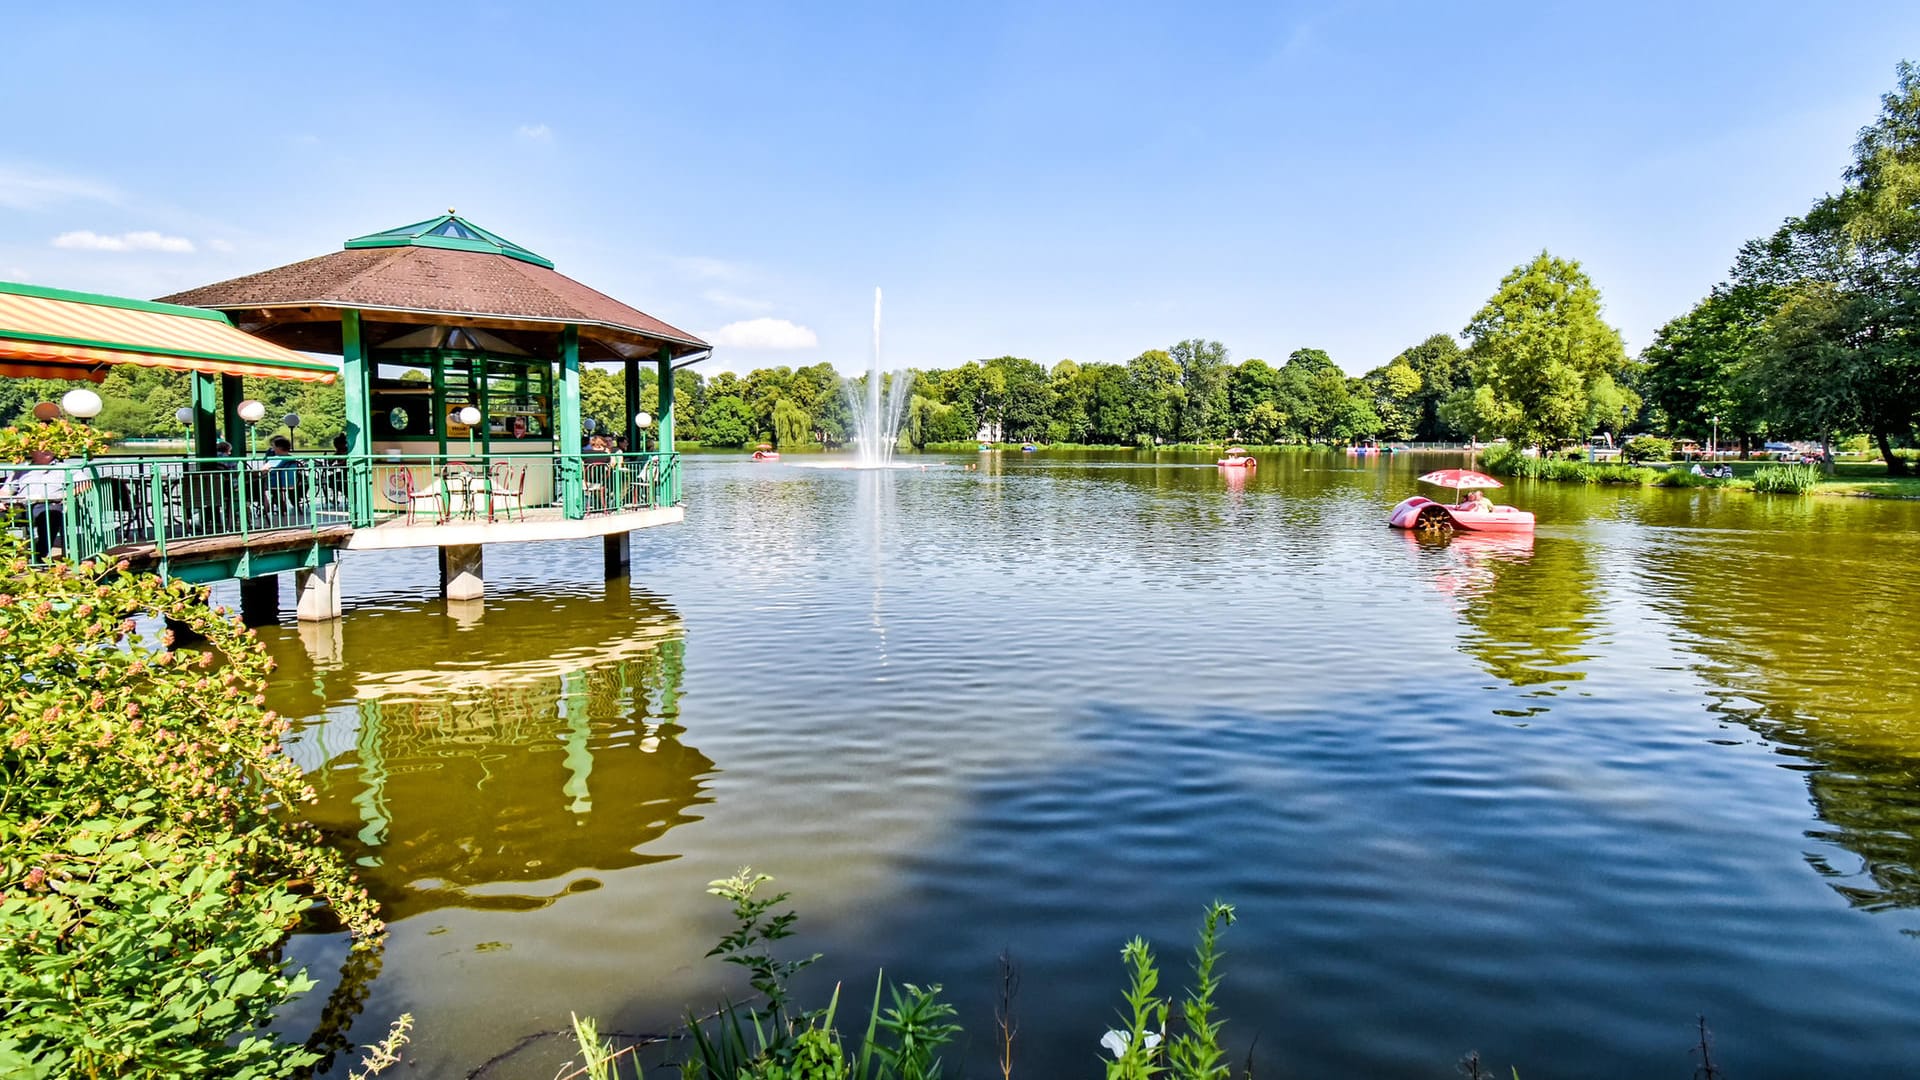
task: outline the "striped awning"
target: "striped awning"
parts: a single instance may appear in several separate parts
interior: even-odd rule
[[[223,375],[244,375],[312,382],[331,382],[338,376],[338,364],[297,353],[235,329],[224,314],[204,309],[0,282],[0,375],[100,380],[110,365],[127,364]]]

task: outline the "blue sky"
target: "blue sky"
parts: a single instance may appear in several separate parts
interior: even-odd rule
[[[148,297],[336,250],[343,239],[429,217],[447,208],[555,260],[561,271],[722,345],[715,367],[867,362],[873,286],[885,287],[888,365],[941,366],[998,354],[1115,362],[1192,335],[1223,340],[1238,360],[1320,346],[1356,374],[1434,332],[1458,332],[1508,269],[1544,248],[1583,261],[1633,351],[1722,277],[1736,247],[1837,186],[1856,130],[1871,120],[1901,58],[1920,59],[1920,3],[1550,4],[1508,4],[370,4],[7,4],[7,59],[0,72],[0,278]]]

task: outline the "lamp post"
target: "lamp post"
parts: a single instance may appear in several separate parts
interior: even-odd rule
[[[61,400],[62,410],[84,424],[98,415],[103,407],[103,401],[97,393],[88,388],[79,388],[66,393]]]
[[[282,418],[282,424],[289,430],[289,441],[291,442],[295,431],[302,421],[298,413],[290,412]]]
[[[103,406],[102,400],[96,392],[83,387],[68,392],[61,398],[61,408],[84,426],[93,418],[99,414]],[[90,459],[90,449],[83,454]]]
[[[475,456],[474,430],[481,420],[480,410],[474,406],[469,405],[460,409],[456,415],[458,422],[468,428],[469,440],[469,457]]]
[[[248,399],[241,402],[236,411],[241,420],[248,425],[248,453],[251,457],[255,451],[255,425],[264,418],[266,411],[264,403],[256,399]]]
[[[1715,414],[1712,418],[1713,431],[1710,441],[1710,454],[1717,463],[1717,436],[1718,418]]]
[[[635,414],[634,421],[640,435],[641,444],[639,448],[642,453],[646,452],[649,444],[649,437],[648,433],[653,423],[653,418],[648,412],[642,411]]]

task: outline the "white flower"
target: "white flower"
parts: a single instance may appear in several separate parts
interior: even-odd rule
[[[1129,1031],[1115,1030],[1108,1030],[1100,1040],[1101,1045],[1110,1051],[1117,1060],[1123,1057],[1130,1042],[1131,1035]],[[1158,1046],[1163,1039],[1159,1033],[1147,1032],[1144,1037],[1144,1044],[1150,1050]]]

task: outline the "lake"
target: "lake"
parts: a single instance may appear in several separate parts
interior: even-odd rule
[[[376,1039],[403,1010],[417,1017],[409,1077],[552,1077],[570,1048],[555,1036],[573,1010],[619,1032],[660,1032],[740,986],[707,952],[729,923],[705,884],[747,864],[774,875],[801,915],[789,955],[826,954],[794,984],[801,1001],[819,1005],[844,981],[840,1028],[857,1034],[875,978],[943,984],[969,1034],[947,1054],[950,1075],[995,1076],[992,1011],[1002,950],[1020,967],[1016,1077],[1094,1076],[1126,984],[1119,948],[1136,933],[1155,943],[1166,994],[1184,988],[1203,905],[1218,897],[1239,910],[1224,938],[1222,1008],[1236,1061],[1252,1046],[1260,1075],[1447,1076],[1470,1049],[1503,1074],[1691,1076],[1697,1015],[1706,1015],[1717,1061],[1738,1078],[1905,1073],[1920,1059],[1920,618],[1920,503],[1520,483],[1495,495],[1539,514],[1533,539],[1426,541],[1383,527],[1421,470],[1462,464],[1459,456],[1272,453],[1252,475],[1228,475],[1201,455],[1054,452],[914,457],[927,468],[863,473],[690,456],[686,525],[634,534],[632,581],[601,582],[598,543],[488,548],[485,604],[442,602],[430,551],[348,556],[344,621],[260,631],[279,664],[271,706],[297,721],[291,747],[322,796],[311,814],[359,861],[392,920],[383,950],[350,958],[338,936],[302,935],[292,947],[321,985],[284,1019],[287,1031],[323,1030],[333,1047]]]

